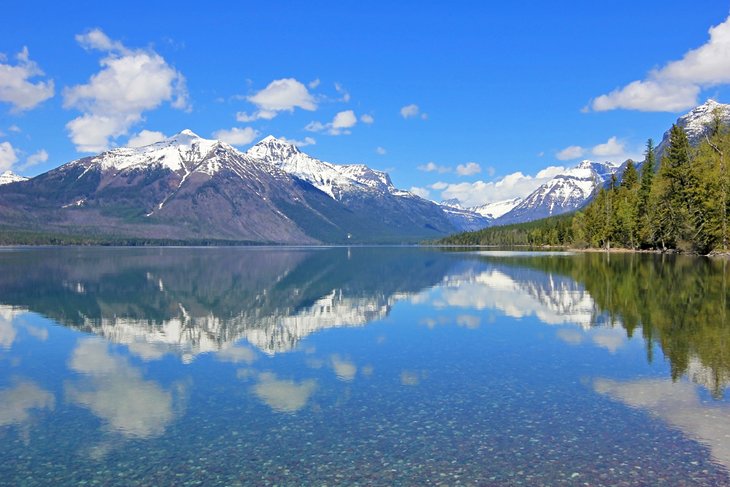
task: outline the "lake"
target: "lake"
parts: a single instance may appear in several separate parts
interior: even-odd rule
[[[727,261],[677,256],[461,251],[411,248],[29,248],[0,250],[0,485],[730,485],[730,406],[725,388],[730,379],[729,271]]]

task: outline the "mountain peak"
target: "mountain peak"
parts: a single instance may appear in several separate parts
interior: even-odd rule
[[[184,129],[178,133],[168,138],[168,140],[174,141],[177,140],[203,139],[190,129]]]
[[[264,146],[275,147],[288,148],[297,152],[300,152],[296,145],[282,138],[278,138],[272,135],[268,135],[253,146]]]
[[[713,108],[722,104],[711,98],[708,98],[700,107],[704,106]]]
[[[721,103],[709,97],[703,104],[696,107],[691,110],[677,119],[676,123],[679,127],[683,128],[688,138],[691,145],[697,145],[702,138],[708,133],[709,128],[717,114],[720,118],[723,124],[730,125],[730,105]],[[664,134],[662,140],[656,149],[657,160],[660,161],[669,143],[670,133],[668,129]]]
[[[293,144],[285,140],[277,138],[272,135],[269,135],[264,138],[248,149],[247,154],[250,156],[266,160],[270,162],[275,162],[286,161],[302,152]]]
[[[19,175],[9,170],[6,171],[0,174],[0,185],[8,184],[10,183],[27,180],[28,178]]]

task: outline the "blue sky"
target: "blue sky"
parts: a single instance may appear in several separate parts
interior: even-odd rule
[[[724,2],[630,1],[598,2],[194,2],[42,2],[9,0],[3,8],[9,26],[0,34],[0,167],[31,176],[105,148],[149,141],[190,128],[201,136],[222,138],[242,148],[269,134],[311,144],[301,148],[315,157],[338,163],[360,162],[389,171],[396,185],[437,199],[454,196],[474,205],[515,195],[583,158],[618,160],[639,155],[648,136],[658,139],[678,116],[709,97],[730,103],[730,23],[726,26],[730,4]]]

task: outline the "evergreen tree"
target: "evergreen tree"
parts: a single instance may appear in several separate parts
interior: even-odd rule
[[[638,191],[637,214],[637,224],[638,238],[643,245],[650,246],[654,243],[650,214],[649,200],[655,171],[655,151],[652,139],[648,139],[646,146],[645,159],[641,169],[641,176],[640,187]]]
[[[690,218],[692,213],[691,200],[690,147],[686,134],[682,128],[675,124],[671,127],[669,145],[662,159],[659,174],[660,184],[653,185],[656,190],[650,200],[655,202],[657,212],[655,220],[656,229],[663,248],[675,248],[679,246],[684,247],[690,238],[691,231]]]
[[[614,240],[623,247],[635,249],[638,245],[638,219],[639,175],[633,163],[633,161],[629,160],[624,171],[622,181],[620,187],[614,191],[615,195],[614,199],[615,213]]]
[[[638,184],[639,180],[639,175],[633,162],[630,158],[626,163],[626,167],[623,174],[621,183],[621,187],[632,190],[634,190]]]

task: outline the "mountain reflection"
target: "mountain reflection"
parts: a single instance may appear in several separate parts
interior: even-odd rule
[[[241,338],[268,354],[292,350],[302,338],[320,329],[342,326],[361,326],[388,315],[393,303],[439,282],[456,260],[440,252],[403,249],[336,248],[332,249],[274,249],[60,249],[0,254],[0,299],[16,308],[25,308],[45,315],[67,326],[102,336],[113,342],[127,344],[132,352],[144,359],[154,359],[174,350],[188,362],[198,353],[223,350]],[[0,330],[4,342],[12,342],[13,327],[0,316]]]
[[[24,337],[39,332],[17,318],[26,310],[42,314],[66,326],[127,345],[130,352],[144,360],[154,360],[173,352],[187,362],[204,352],[216,352],[219,361],[251,364],[259,353],[272,354],[293,350],[304,337],[326,328],[362,326],[387,317],[396,302],[403,300],[444,314],[418,320],[430,328],[447,322],[474,329],[494,319],[481,313],[489,309],[517,319],[532,316],[547,324],[579,326],[559,329],[556,336],[569,346],[588,344],[616,353],[637,332],[645,339],[648,361],[653,360],[654,346],[659,345],[671,364],[672,379],[685,376],[719,396],[730,379],[730,325],[728,321],[727,261],[651,255],[554,254],[446,252],[413,248],[87,249],[67,248],[0,252],[0,349],[10,349],[21,330]],[[304,398],[314,390],[313,385],[285,384],[269,377],[257,390],[272,403],[289,390]],[[340,380],[349,381],[358,374],[357,367],[336,356],[328,360]],[[93,409],[93,398],[74,393],[77,402]],[[291,410],[302,401],[297,399],[280,410]],[[133,433],[141,437],[155,430],[141,429]],[[444,312],[455,309],[456,317]],[[264,393],[270,385],[274,393]],[[171,402],[160,396],[162,404]]]

